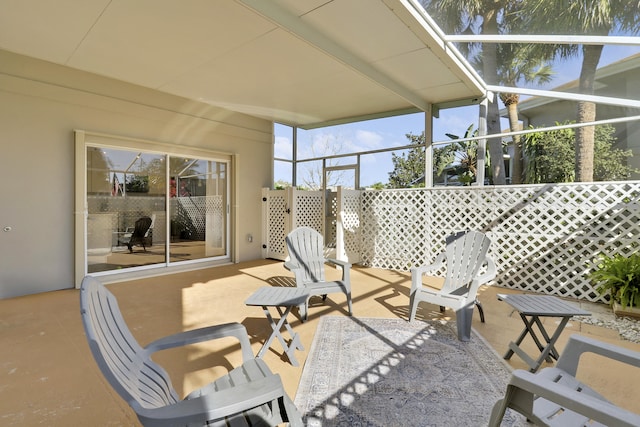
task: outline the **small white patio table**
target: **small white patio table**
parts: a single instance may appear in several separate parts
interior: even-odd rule
[[[548,295],[504,294],[497,294],[498,299],[507,303],[518,311],[525,327],[515,342],[509,343],[509,349],[503,358],[507,360],[515,353],[529,365],[531,372],[536,372],[544,360],[552,363],[552,358],[556,360],[560,357],[555,347],[556,342],[571,317],[576,316],[588,316],[592,314],[556,297]],[[541,353],[539,357],[535,360],[525,353],[519,346],[528,333],[531,336]],[[561,321],[551,337],[549,335],[539,317],[560,317]],[[533,324],[537,326],[544,340],[544,344],[533,329]]]
[[[300,366],[294,354],[296,350],[304,350],[299,336],[292,328],[287,320],[287,317],[294,306],[298,306],[305,303],[309,296],[308,291],[303,288],[291,287],[277,287],[265,286],[257,289],[245,302],[246,305],[253,306],[262,306],[264,312],[272,328],[271,334],[257,354],[257,358],[262,358],[267,349],[275,338],[277,337],[284,349],[286,355],[293,366]],[[275,307],[278,312],[280,317],[277,323],[269,311],[269,307]],[[291,342],[287,343],[281,332],[287,330],[291,338]]]

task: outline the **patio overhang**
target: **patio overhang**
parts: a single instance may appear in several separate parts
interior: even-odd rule
[[[455,49],[445,42],[443,34],[415,0],[241,0],[180,2],[151,0],[128,2],[100,0],[44,2],[25,0],[5,5],[0,16],[0,49],[44,60],[269,120],[303,128],[310,128],[364,119],[477,103],[486,96],[485,84]]]

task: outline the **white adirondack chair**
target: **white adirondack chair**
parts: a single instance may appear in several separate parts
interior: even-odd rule
[[[352,306],[350,276],[351,263],[324,257],[324,240],[322,235],[312,228],[306,227],[299,227],[290,232],[285,239],[290,259],[283,264],[286,268],[294,273],[297,287],[304,288],[309,291],[309,296],[320,295],[325,299],[327,294],[340,292],[345,294],[347,299],[349,314],[352,315]],[[325,267],[326,263],[338,266],[342,269],[342,279],[337,281],[325,281]],[[303,321],[307,319],[308,311],[308,298],[304,305],[299,306],[300,314]]]
[[[83,279],[80,296],[81,315],[89,345],[96,361],[103,374],[113,388],[133,409],[144,426],[233,426],[267,425],[274,426],[288,421],[291,426],[302,426],[302,419],[295,406],[285,392],[279,375],[274,375],[262,360],[254,358],[246,330],[240,323],[229,323],[184,332],[159,339],[142,348],[130,332],[121,314],[115,297],[93,277],[88,276]],[[236,337],[240,342],[243,358],[243,364],[214,382],[189,394],[184,400],[180,400],[166,371],[151,359],[151,354],[157,351],[223,337]]]
[[[596,391],[576,379],[579,359],[583,353],[593,353],[640,368],[640,353],[621,347],[609,344],[576,334],[571,336],[555,367],[544,368],[535,374],[525,370],[514,370],[503,399],[496,402],[492,411],[488,427],[499,427],[506,410],[510,408],[520,413],[537,426],[577,427],[592,426],[640,427],[640,415],[621,408],[609,402]]]
[[[467,342],[470,338],[474,304],[479,308],[482,323],[484,320],[484,313],[481,305],[476,297],[479,286],[492,280],[496,274],[495,264],[487,254],[491,242],[485,234],[475,231],[461,231],[446,238],[446,250],[436,257],[433,264],[411,268],[412,280],[410,295],[410,312],[409,321],[414,321],[419,302],[423,301],[440,306],[441,311],[448,307],[456,311],[456,316],[458,339]],[[423,285],[423,275],[428,272],[439,270],[443,267],[447,269],[441,290]],[[486,271],[480,274],[482,266],[486,266]]]

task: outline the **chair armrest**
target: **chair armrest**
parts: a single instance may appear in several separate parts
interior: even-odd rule
[[[495,278],[497,274],[496,266],[494,262],[491,258],[487,257],[486,260],[487,267],[486,271],[482,274],[474,278],[470,284],[468,294],[475,296],[480,286],[489,282]]]
[[[284,261],[284,266],[287,270],[292,271],[293,271],[300,268],[300,265],[292,262],[293,261],[286,261],[285,263]]]
[[[325,261],[326,262],[333,265],[341,267],[342,271],[342,279],[343,281],[350,280],[349,273],[350,275],[350,270],[352,266],[352,264],[348,262],[336,259],[330,258],[326,258]]]
[[[284,263],[284,267],[288,270],[294,273],[295,280],[296,282],[296,286],[302,286],[305,280],[304,279],[304,269],[302,265],[295,263],[291,261],[287,261],[285,262]]]
[[[412,287],[411,285],[412,292],[422,287],[422,276],[427,272],[437,270],[443,266],[447,255],[443,252],[437,256],[432,264],[421,266],[413,267],[410,269],[412,278]]]
[[[181,401],[174,404],[152,409],[140,407],[135,410],[143,423],[156,426],[194,425],[198,423],[204,425],[207,421],[217,419],[244,411],[274,400],[284,396],[284,389],[279,375],[275,374],[227,389],[220,389],[195,398]]]
[[[556,367],[574,376],[576,375],[580,356],[584,353],[590,352],[640,368],[640,353],[626,348],[599,341],[582,335],[575,334],[570,336],[569,340],[558,361]]]
[[[344,268],[351,268],[352,264],[346,261],[330,258],[326,258],[325,261],[332,264],[340,266]]]
[[[640,415],[633,413],[604,400],[579,392],[548,379],[524,370],[514,370],[509,385],[524,390],[544,399],[551,401],[565,408],[591,418],[605,425],[626,426],[631,427],[640,425]]]
[[[484,284],[494,279],[497,274],[497,270],[496,265],[492,258],[486,257],[487,268],[485,272],[479,276],[477,278],[479,285]]]
[[[254,358],[246,329],[241,323],[234,322],[230,323],[217,325],[181,332],[153,341],[144,347],[145,351],[151,353],[171,348],[179,347],[220,338],[229,337],[236,337],[240,342],[243,359],[243,361],[249,360]]]
[[[413,276],[414,274],[419,276],[429,271],[437,270],[443,266],[447,255],[443,252],[438,255],[431,264],[427,265],[412,267],[410,270]]]

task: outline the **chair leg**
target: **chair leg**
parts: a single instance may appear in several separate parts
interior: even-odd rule
[[[290,398],[285,394],[283,398],[278,400],[282,400],[282,404],[281,413],[284,412],[284,416],[283,419],[288,422],[290,427],[303,427],[302,417],[297,408]]]
[[[300,305],[299,304],[298,308],[301,320],[301,322],[305,322],[307,320],[308,310],[308,302],[305,303]]]
[[[412,294],[409,300],[409,322],[413,322],[413,319],[417,318],[416,317],[416,312],[418,309],[418,305],[419,301],[416,301],[415,297]]]
[[[352,316],[353,316],[352,303],[351,293],[348,293],[346,294],[348,306],[349,311],[349,315]]]
[[[499,399],[494,405],[491,412],[488,427],[499,427],[504,417],[507,407],[506,409],[505,399]]]
[[[483,308],[481,303],[476,297],[475,302],[475,304],[479,311],[480,317],[482,323],[485,323],[485,320]]]
[[[471,304],[456,311],[457,334],[460,341],[469,341],[470,339],[473,314],[474,304]]]

